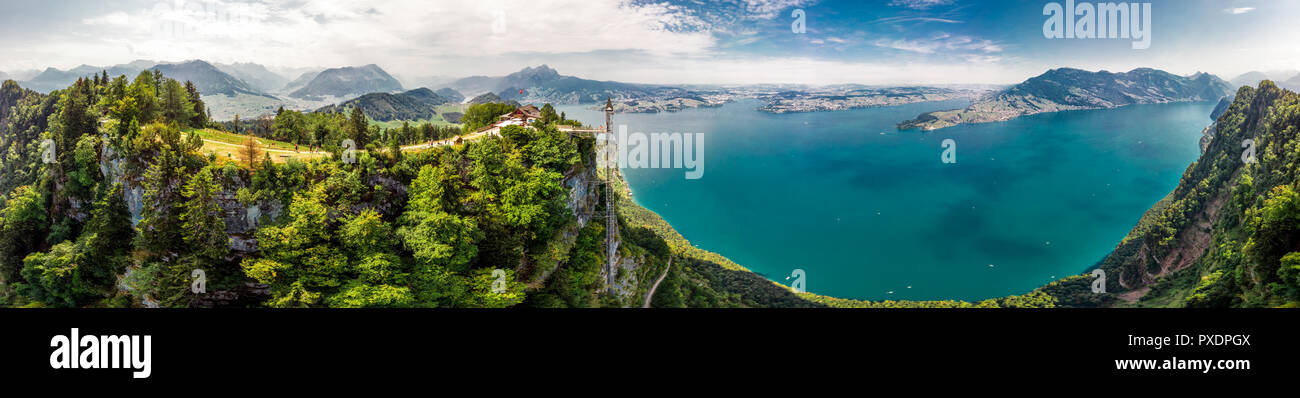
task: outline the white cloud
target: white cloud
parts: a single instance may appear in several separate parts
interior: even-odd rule
[[[372,63],[417,69],[431,58],[454,57],[488,57],[506,54],[546,54],[609,51],[634,51],[666,57],[683,54],[700,54],[715,50],[716,38],[678,7],[660,3],[635,5],[627,2],[568,0],[533,2],[497,0],[455,2],[412,0],[366,2],[311,0],[300,2],[189,1],[159,2],[149,8],[119,11],[81,21],[84,26],[75,33],[56,33],[44,43],[66,41],[68,47],[79,47],[77,63],[107,64],[141,58],[175,60],[202,58],[219,62],[250,61],[276,66],[333,66]],[[761,12],[798,1],[753,2],[752,8]],[[50,53],[44,62],[66,55]]]
[[[891,6],[901,6],[913,9],[922,10],[937,6],[954,4],[955,0],[893,0],[888,4]]]
[[[129,25],[129,16],[124,12],[119,11],[96,17],[82,19],[82,23],[86,25],[97,26],[97,25],[118,26],[125,26]]]
[[[602,79],[648,83],[709,84],[792,83],[819,85],[852,83],[869,84],[946,84],[985,83],[998,84],[1018,82],[1041,71],[996,63],[995,57],[972,59],[967,63],[940,64],[936,63],[862,62],[836,61],[802,57],[771,57],[767,58],[733,59],[682,59],[669,66],[652,63],[626,61],[625,65],[603,71]],[[557,65],[561,72],[568,70],[581,71],[580,66]]]
[[[1224,9],[1225,12],[1236,15],[1241,14],[1245,14],[1256,9],[1253,7],[1241,7],[1239,8],[1232,8]]]
[[[744,0],[746,10],[749,18],[756,19],[771,19],[776,17],[784,9],[800,7],[812,3],[808,0]]]
[[[880,39],[874,42],[877,47],[888,48],[924,54],[934,54],[941,51],[960,52],[997,53],[1003,50],[1001,46],[990,40],[973,38],[969,36],[953,36],[946,34],[941,34],[932,38],[912,40],[906,39]]]

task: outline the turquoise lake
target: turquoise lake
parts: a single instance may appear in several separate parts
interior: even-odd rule
[[[694,245],[719,254],[786,286],[794,268],[806,271],[806,289],[813,293],[853,299],[976,300],[1026,293],[1054,279],[1083,272],[1107,255],[1147,209],[1176,186],[1184,169],[1199,156],[1197,141],[1215,103],[1140,105],[1107,110],[1061,112],[1023,117],[1004,122],[958,126],[931,132],[897,131],[894,124],[928,111],[965,107],[962,101],[933,102],[884,108],[779,115],[757,112],[758,101],[746,100],[715,108],[656,114],[615,114],[614,126],[627,125],[629,132],[658,133],[667,132],[704,133],[704,175],[691,181],[682,169],[623,169],[637,203],[661,215]],[[570,117],[596,126],[604,123],[604,115],[580,106],[560,106]],[[943,164],[941,142],[947,138],[956,142],[956,163]]]

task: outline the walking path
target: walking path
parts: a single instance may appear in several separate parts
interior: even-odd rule
[[[642,308],[650,308],[651,301],[657,288],[660,284],[665,278],[668,274],[669,270],[671,269],[672,261],[671,257],[670,257],[666,268],[664,272],[658,279],[654,284],[647,294]]]

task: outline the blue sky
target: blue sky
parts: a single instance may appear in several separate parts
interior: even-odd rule
[[[366,2],[311,0],[277,1],[128,0],[115,2],[56,0],[45,2],[0,2],[0,70],[9,71],[122,63],[137,59],[176,61],[196,58],[219,62],[256,62],[282,70],[375,63],[396,74],[408,76],[457,76],[504,73],[544,62],[567,74],[600,79],[655,83],[801,83],[810,84],[1013,83],[1058,66],[1124,71],[1137,67],[1154,67],[1182,74],[1207,71],[1229,78],[1250,70],[1300,69],[1300,24],[1292,23],[1300,9],[1300,0],[1152,0],[1151,48],[1134,51],[1129,40],[1049,40],[1042,35],[1044,1],[904,0],[854,1],[807,0],[623,1],[569,0],[513,1],[500,0],[438,1],[399,0]],[[792,33],[793,11],[803,10],[806,33]]]

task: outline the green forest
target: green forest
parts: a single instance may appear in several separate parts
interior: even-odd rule
[[[514,109],[515,104],[480,103],[467,108],[460,127],[404,124],[396,128],[379,128],[357,107],[338,112],[303,112],[281,109],[271,116],[218,122],[209,119],[202,97],[193,86],[148,70],[135,77],[96,75],[46,95],[4,82],[0,98],[0,304],[21,307],[488,307],[639,307],[653,280],[665,276],[649,305],[656,307],[1052,307],[1058,301],[1043,288],[1030,294],[980,302],[863,302],[793,292],[720,256],[693,247],[657,215],[635,204],[620,177],[612,178],[617,197],[604,199],[599,168],[595,167],[595,138],[562,133],[556,125],[581,125],[544,104],[540,121],[531,127],[509,126],[486,138],[412,150],[401,147],[461,136],[479,129]],[[604,207],[616,204],[620,261],[614,290],[604,281]],[[241,141],[237,156],[205,150],[208,140]],[[321,151],[329,156],[273,160],[270,151]],[[1086,279],[1069,286],[1086,288]]]
[[[377,130],[357,108],[349,114],[281,111],[261,131],[240,121],[217,123],[208,120],[203,101],[193,86],[147,71],[132,79],[101,74],[45,96],[5,81],[1,95],[3,194],[0,200],[0,300],[9,305],[65,307],[198,306],[345,307],[506,307],[524,302],[525,281],[557,258],[550,241],[573,221],[561,182],[566,173],[584,169],[579,147],[591,145],[546,126],[513,129],[472,143],[413,152],[399,151],[399,145],[459,135],[460,130],[427,126]],[[254,147],[248,156],[231,158],[203,152],[198,128],[244,133],[330,151],[328,158],[278,163]],[[255,227],[243,232],[226,224],[232,220]],[[563,286],[553,289],[559,296],[574,296]],[[355,152],[343,146],[344,139],[354,140]],[[236,240],[256,242],[253,250]],[[138,202],[133,215],[128,201]]]
[[[1107,303],[1114,305],[1200,307],[1300,307],[1300,186],[1300,96],[1265,80],[1256,87],[1242,87],[1211,128],[1212,137],[1200,159],[1186,169],[1177,188],[1148,211],[1101,266],[1112,277],[1107,280],[1109,290],[1140,294],[1140,299],[1127,301],[1113,298]],[[1253,143],[1254,156],[1249,155]]]

